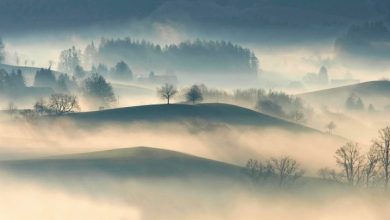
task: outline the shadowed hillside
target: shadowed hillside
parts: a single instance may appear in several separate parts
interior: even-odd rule
[[[103,174],[123,178],[131,176],[146,177],[182,177],[196,175],[222,177],[237,177],[243,175],[243,171],[240,167],[216,161],[198,157],[178,152],[154,148],[140,147],[135,147],[88,153],[58,156],[45,158],[28,160],[6,161],[0,162],[0,167],[7,170],[48,175],[64,175]]]
[[[198,120],[217,123],[225,123],[235,125],[251,126],[270,127],[275,127],[285,129],[290,129],[296,131],[315,131],[315,130],[280,119],[270,116],[248,109],[233,105],[214,103],[216,104],[209,104],[187,105],[183,104],[163,105],[149,105],[123,108],[92,112],[74,113],[62,117],[72,119],[78,122],[98,123],[107,122],[125,123],[136,122],[177,122],[189,120]]]

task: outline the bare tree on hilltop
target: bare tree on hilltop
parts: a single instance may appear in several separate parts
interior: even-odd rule
[[[170,104],[170,101],[172,97],[176,95],[178,91],[177,90],[175,86],[171,84],[166,84],[161,87],[157,89],[157,92],[161,99],[165,99],[167,100],[167,104]]]

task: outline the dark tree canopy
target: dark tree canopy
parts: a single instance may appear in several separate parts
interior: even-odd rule
[[[122,61],[119,61],[115,66],[114,70],[112,74],[113,74],[113,78],[124,80],[132,80],[133,76],[133,74],[130,68],[126,62]]]
[[[207,75],[212,74],[230,75],[232,76],[237,75],[255,78],[257,77],[258,65],[259,63],[257,58],[251,50],[225,41],[207,41],[199,40],[183,42],[179,44],[172,44],[164,47],[150,42],[133,40],[129,38],[113,40],[103,39],[99,45],[98,52],[95,58],[95,63],[108,62],[114,63],[118,60],[122,60],[129,63],[136,69],[153,69],[172,70],[181,74],[194,73]]]
[[[201,90],[199,86],[195,85],[194,84],[186,94],[186,98],[188,102],[192,102],[193,104],[197,102],[201,102],[203,99],[203,95]]]
[[[57,81],[55,76],[51,69],[44,69],[42,68],[36,72],[34,79],[34,86],[39,87],[47,87],[56,88]]]
[[[97,102],[101,105],[106,106],[116,101],[116,100],[113,89],[110,83],[108,83],[104,77],[96,73],[94,73],[84,81],[83,89],[84,93],[87,97],[92,99]]]
[[[0,69],[0,91],[1,93],[9,95],[13,93],[18,93],[19,90],[25,88],[25,81],[22,73],[21,70],[14,71],[11,73],[10,74],[6,71],[2,69]]]
[[[75,69],[74,67],[74,74],[73,72],[74,77],[79,78],[77,79],[81,79],[85,77],[86,76],[86,72],[83,68],[83,67],[79,65],[76,65]]]
[[[77,89],[77,83],[75,78],[70,78],[68,74],[61,74],[58,76],[57,83],[57,89],[61,92],[65,93],[75,90],[73,89]]]
[[[355,94],[351,94],[347,99],[345,104],[347,109],[350,110],[363,110],[365,107],[363,102],[361,98]]]

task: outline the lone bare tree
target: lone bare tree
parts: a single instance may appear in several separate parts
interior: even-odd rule
[[[275,174],[276,174],[279,180],[279,186],[281,187],[285,185],[288,181],[294,181],[303,176],[304,172],[304,170],[300,169],[299,164],[295,160],[288,157],[283,157],[281,158],[272,158],[270,162],[275,170]]]
[[[336,124],[332,121],[330,122],[326,125],[326,129],[327,128],[329,134],[331,135],[333,131],[336,127]]]
[[[175,86],[171,84],[166,84],[161,87],[157,89],[157,92],[160,97],[160,98],[165,99],[167,100],[167,104],[170,104],[170,100],[173,96],[177,94],[178,91],[177,90]]]
[[[390,128],[389,126],[385,128],[384,128],[379,131],[379,138],[373,141],[373,146],[378,154],[379,164],[383,173],[384,183],[384,187],[387,188],[389,183],[390,175]]]
[[[335,156],[337,164],[342,168],[342,172],[344,177],[345,177],[347,182],[352,186],[353,186],[359,183],[361,179],[362,169],[363,169],[364,157],[360,154],[360,150],[357,143],[349,142],[348,143],[338,149]]]
[[[64,94],[54,94],[49,98],[48,107],[49,111],[57,115],[59,115],[73,112],[79,110],[80,108],[78,101],[76,96]]]

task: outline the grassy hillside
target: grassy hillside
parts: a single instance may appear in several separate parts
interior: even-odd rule
[[[98,123],[105,122],[125,123],[136,122],[177,122],[189,120],[199,120],[207,122],[224,123],[234,125],[269,127],[274,127],[298,131],[314,131],[312,129],[270,116],[248,109],[233,105],[225,104],[215,104],[201,104],[195,105],[177,104],[165,105],[167,104],[157,105],[149,105],[123,108],[92,112],[75,113],[64,116],[63,117],[72,119],[78,122]]]
[[[6,161],[0,162],[0,168],[18,172],[26,172],[34,175],[38,174],[47,175],[72,175],[95,174],[101,174],[124,178],[133,176],[137,177],[181,177],[199,175],[204,176],[227,177],[236,177],[244,175],[242,168],[233,165],[172,151],[160,149],[143,147],[135,147],[79,154],[67,155],[36,159],[28,160],[24,160]]]

